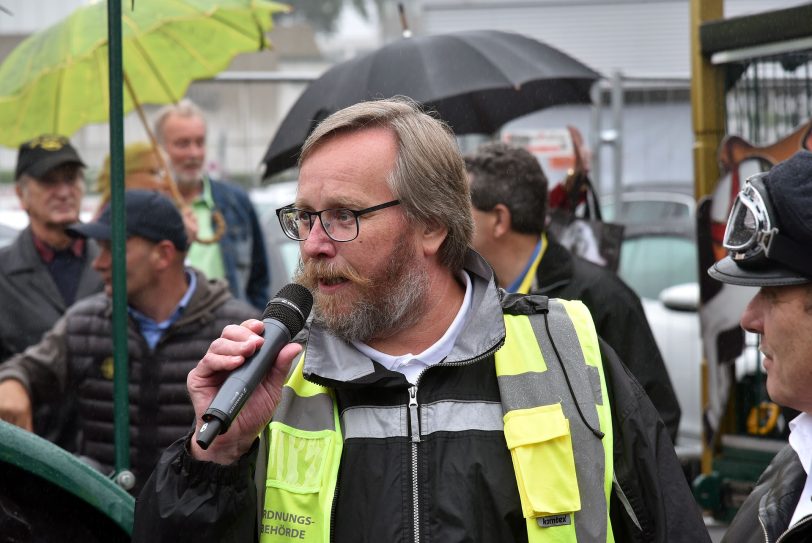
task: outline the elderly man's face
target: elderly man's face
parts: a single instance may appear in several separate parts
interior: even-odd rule
[[[206,128],[205,121],[199,117],[170,114],[164,121],[162,128],[163,146],[170,158],[172,171],[178,183],[182,185],[196,184],[202,177],[205,165]]]
[[[314,292],[316,319],[338,336],[348,340],[366,341],[389,334],[410,325],[419,317],[428,287],[427,271],[421,247],[419,229],[409,224],[400,206],[394,206],[361,216],[359,236],[351,242],[335,242],[327,236],[320,222],[314,225],[307,240],[301,243],[303,266],[299,273],[299,280]],[[386,181],[395,164],[397,145],[394,135],[387,129],[371,128],[356,132],[334,136],[316,148],[302,165],[296,204],[298,208],[314,211],[336,208],[359,210],[393,200],[394,196]]]
[[[762,287],[758,294],[750,301],[741,319],[741,326],[747,330],[761,335],[760,349],[764,356],[764,366],[767,373],[767,388],[770,398],[776,403],[802,411],[812,412],[812,338],[812,285]]]
[[[28,213],[30,222],[34,225],[47,228],[55,228],[64,227],[78,221],[82,197],[84,193],[84,184],[82,170],[78,164],[65,164],[49,170],[39,180],[29,176],[25,176],[18,182],[16,190],[22,206]]]

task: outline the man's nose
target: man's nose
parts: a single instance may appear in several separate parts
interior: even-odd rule
[[[320,218],[313,217],[309,234],[307,239],[301,242],[301,250],[303,254],[309,257],[325,256],[329,257],[335,255],[337,242],[331,239],[324,228]]]
[[[740,319],[740,326],[746,331],[758,334],[763,333],[763,320],[760,308],[761,296],[760,291],[747,305]]]

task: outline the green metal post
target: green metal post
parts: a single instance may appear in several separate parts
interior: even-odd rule
[[[113,287],[112,291],[113,312],[115,460],[116,482],[126,489],[132,488],[134,481],[130,472],[128,373],[126,274],[126,212],[124,204],[124,173],[123,94],[121,0],[108,0],[108,50],[110,111],[109,116],[110,138],[110,162],[111,194]]]

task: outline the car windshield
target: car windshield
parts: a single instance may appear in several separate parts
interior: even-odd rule
[[[621,202],[621,212],[618,216],[615,212],[615,206],[609,197],[602,206],[602,212],[604,220],[621,222],[625,224],[655,224],[663,220],[676,221],[690,219],[691,207],[682,202],[663,200],[633,200]]]
[[[618,273],[621,277],[641,298],[657,299],[662,290],[675,285],[698,281],[696,244],[691,240],[684,237],[664,235],[648,235],[627,239],[623,243]]]

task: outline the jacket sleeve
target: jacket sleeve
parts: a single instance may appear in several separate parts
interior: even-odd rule
[[[247,208],[250,219],[252,236],[252,249],[250,274],[246,288],[246,296],[248,301],[256,307],[263,310],[269,299],[268,289],[270,282],[270,275],[266,252],[264,235],[252,203],[248,197],[246,197]]]
[[[224,466],[215,463],[199,461],[193,458],[188,449],[191,434],[169,446],[163,454],[136,501],[132,543],[199,543],[205,541],[228,543],[249,543],[257,540],[257,495],[253,479],[259,439],[255,443],[251,450],[234,464]]]
[[[643,389],[607,343],[601,340],[601,351],[608,391],[612,408],[613,444],[615,483],[611,499],[610,512],[615,541],[665,543],[700,543],[711,542],[701,514],[701,510],[694,499],[663,422]]]
[[[639,298],[624,285],[618,285],[614,290],[602,294],[614,298],[595,303],[601,306],[603,310],[593,312],[598,333],[614,350],[645,390],[658,412],[665,425],[672,442],[676,443],[677,434],[681,413],[680,407],[661,353],[657,345]]]

